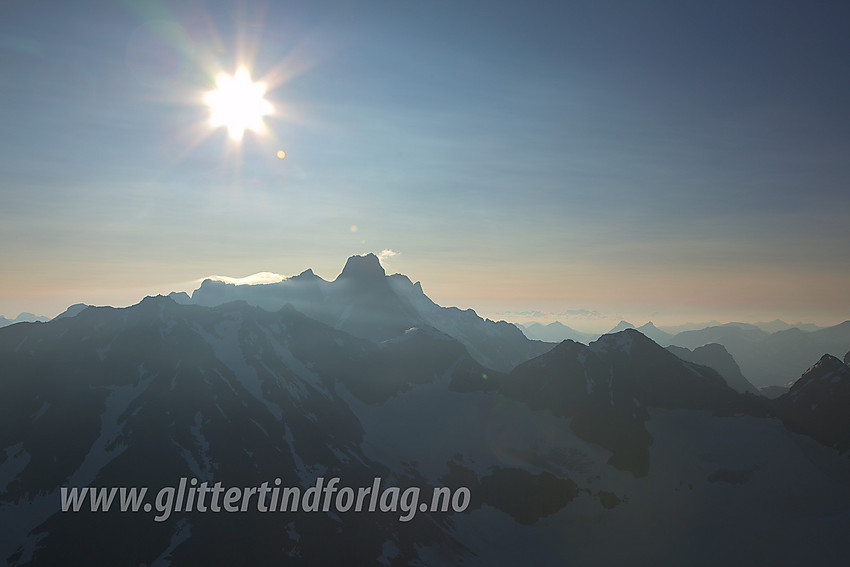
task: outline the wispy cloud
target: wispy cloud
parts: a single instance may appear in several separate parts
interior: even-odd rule
[[[240,278],[235,278],[227,276],[221,276],[217,275],[211,276],[207,279],[222,281],[229,284],[240,285],[255,285],[276,283],[288,278],[287,277],[279,274],[268,272],[260,272],[255,274]]]
[[[400,253],[389,249],[383,249],[378,255],[379,259],[382,263],[391,258],[400,255]]]

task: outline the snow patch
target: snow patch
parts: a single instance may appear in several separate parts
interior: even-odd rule
[[[37,412],[35,413],[31,419],[33,423],[35,422],[49,409],[50,405],[48,402],[44,402]]]
[[[603,474],[611,452],[581,440],[570,429],[569,420],[554,416],[549,410],[531,411],[523,404],[494,393],[474,392],[445,396],[445,391],[451,378],[451,371],[440,376],[437,382],[417,385],[380,405],[369,405],[359,400],[342,384],[338,384],[337,392],[361,423],[364,433],[359,448],[366,459],[383,463],[394,471],[406,471],[414,462],[418,472],[433,486],[441,485],[439,479],[449,472],[448,462],[461,454],[462,460],[457,462],[481,476],[491,475],[491,467],[522,467],[539,474],[542,470],[571,476],[577,472],[589,474],[593,463],[598,463],[592,474]],[[540,458],[530,458],[529,446]]]
[[[168,567],[171,563],[172,553],[179,545],[188,540],[191,535],[191,526],[186,518],[182,518],[178,521],[168,547],[152,562],[150,567]]]
[[[334,326],[336,329],[340,329],[349,318],[354,308],[354,304],[350,304],[343,310],[338,320]]]
[[[5,461],[0,465],[0,493],[5,492],[7,487],[13,481],[23,472],[31,459],[31,455],[23,448],[24,442],[5,448],[6,457]]]
[[[396,544],[390,538],[384,542],[382,549],[382,554],[375,560],[380,564],[390,566],[394,558],[398,556],[400,550]]]
[[[111,343],[105,347],[97,348],[95,349],[98,356],[101,361],[105,361],[106,355],[109,351],[111,347]]]
[[[297,545],[300,539],[300,536],[296,530],[294,522],[291,522],[286,525],[286,531],[288,538],[289,536],[290,541],[295,542],[295,545],[286,553],[290,557],[301,557],[301,553]]]
[[[320,377],[292,354],[288,346],[274,337],[269,329],[261,327],[262,332],[263,331],[273,348],[275,353],[290,370],[307,385],[314,389],[326,398],[331,398],[332,396],[324,386]],[[283,381],[283,386],[290,390],[291,393],[300,399],[299,391],[302,393],[306,391],[302,386],[296,386],[289,381]]]
[[[203,472],[205,473],[204,478],[212,478],[212,464],[209,455],[210,446],[209,442],[203,434],[201,427],[203,423],[203,414],[199,411],[194,414],[194,424],[189,427],[195,441],[195,445],[198,449],[202,461],[201,463]]]
[[[229,315],[228,319],[217,324],[213,334],[209,333],[198,324],[194,324],[194,329],[206,342],[212,346],[217,359],[232,371],[237,382],[256,399],[261,402],[276,419],[281,419],[283,415],[282,409],[265,398],[262,389],[263,383],[260,379],[255,368],[249,365],[241,348],[239,332],[243,324],[242,314],[237,312]]]
[[[105,409],[101,417],[101,424],[100,435],[93,443],[88,453],[80,466],[72,475],[68,481],[68,485],[81,487],[90,485],[102,468],[125,450],[126,445],[118,441],[123,429],[119,421],[132,402],[145,392],[151,383],[155,376],[151,375],[145,378],[141,377],[135,385],[128,385],[108,388],[111,390],[105,401]],[[144,371],[140,365],[139,369],[140,377]]]
[[[255,420],[253,418],[249,418],[251,422],[252,422],[264,433],[266,437],[270,437],[270,436],[267,430],[263,427]]]

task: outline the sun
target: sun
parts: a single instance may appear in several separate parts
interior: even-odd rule
[[[249,71],[241,66],[232,77],[222,72],[216,79],[217,88],[206,93],[203,100],[211,109],[210,123],[215,127],[223,126],[227,128],[230,138],[236,141],[241,140],[246,129],[256,133],[263,133],[266,129],[262,118],[275,112],[271,103],[264,98],[266,91],[266,85],[261,82],[252,82]]]

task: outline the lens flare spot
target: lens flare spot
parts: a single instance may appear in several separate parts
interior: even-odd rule
[[[277,153],[277,157],[280,159],[284,159],[286,156],[285,152],[283,150],[279,150]]]

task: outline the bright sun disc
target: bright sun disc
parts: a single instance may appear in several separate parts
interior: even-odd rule
[[[233,76],[222,73],[216,79],[217,89],[206,93],[204,100],[211,110],[210,121],[214,127],[225,126],[228,130],[229,136],[234,140],[241,140],[246,129],[260,134],[264,129],[263,117],[272,113],[274,109],[270,102],[264,99],[266,88],[265,84],[260,82],[253,82],[247,69],[239,68]]]

